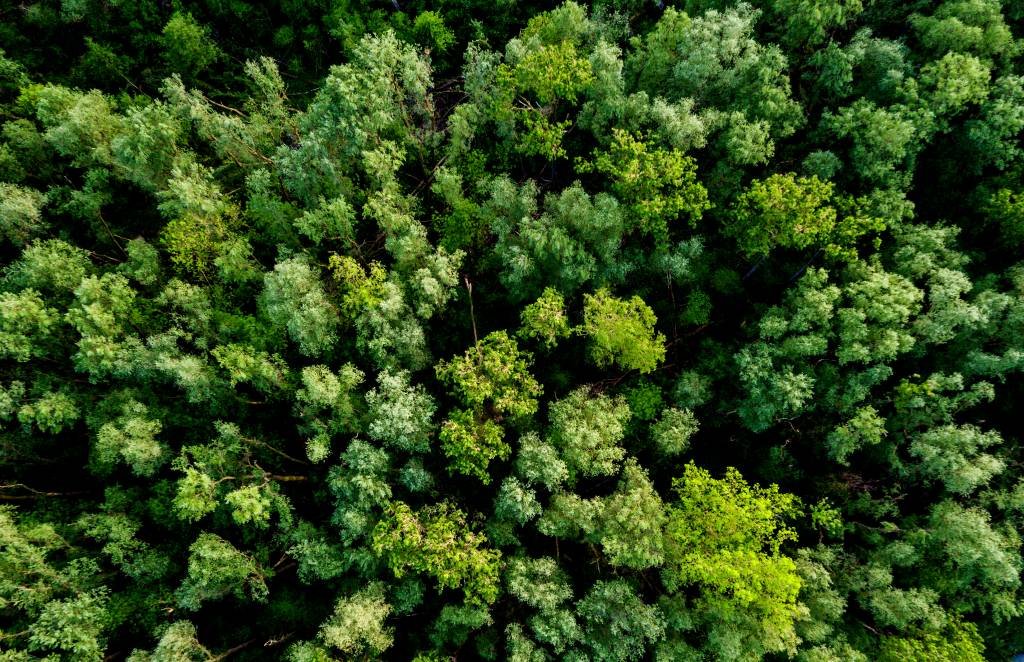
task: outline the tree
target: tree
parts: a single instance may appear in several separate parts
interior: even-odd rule
[[[333,277],[343,288],[341,312],[354,321],[357,334],[357,346],[379,366],[389,370],[407,369],[418,370],[429,364],[430,358],[423,329],[409,303],[401,285],[379,264],[371,263],[368,274],[354,259],[347,256],[332,255],[329,262]]]
[[[582,618],[587,650],[596,660],[629,660],[641,658],[648,645],[659,639],[664,631],[663,618],[656,607],[644,604],[627,581],[619,580],[596,582],[586,596],[576,603],[576,611]]]
[[[538,609],[553,609],[571,599],[573,594],[566,575],[559,567],[555,559],[548,557],[537,558],[513,557],[508,562],[506,573],[507,581],[511,594],[523,603]]]
[[[156,646],[151,653],[137,649],[127,658],[133,662],[170,662],[174,660],[211,660],[215,657],[198,641],[196,627],[189,621],[176,621],[167,627]]]
[[[568,479],[569,473],[567,465],[559,456],[559,450],[553,445],[542,440],[538,434],[530,432],[520,438],[515,465],[517,474],[530,484],[539,484],[550,490],[554,490]]]
[[[373,438],[405,451],[422,452],[428,450],[429,439],[433,428],[432,419],[436,407],[432,398],[421,385],[412,385],[409,373],[405,371],[385,371],[378,375],[378,387],[365,395],[371,421],[367,427],[367,433]]]
[[[653,438],[656,445],[661,452],[667,455],[677,455],[686,451],[689,445],[690,438],[699,430],[698,420],[690,410],[670,408],[663,411],[660,418],[651,428]]]
[[[196,76],[221,57],[220,51],[210,37],[207,30],[188,13],[175,12],[165,26],[162,35],[165,60],[172,71],[179,72],[190,78]]]
[[[74,291],[92,268],[86,251],[59,239],[47,239],[34,242],[23,250],[20,257],[5,268],[4,273],[5,285],[19,289],[29,288],[54,294],[67,294]]]
[[[585,294],[584,321],[580,331],[591,339],[591,355],[597,365],[606,366],[614,363],[627,370],[637,370],[641,373],[650,373],[665,358],[665,336],[654,331],[656,318],[652,310],[637,295],[625,300],[614,297],[607,289],[600,289],[593,295]]]
[[[520,351],[516,342],[504,331],[496,331],[485,337],[463,355],[437,364],[436,371],[438,378],[452,389],[464,403],[474,408],[488,407],[497,415],[507,415],[513,418],[529,416],[537,410],[537,397],[543,392],[540,384],[529,374],[528,369],[532,356],[527,352]]]
[[[800,105],[791,98],[786,56],[777,46],[760,44],[754,37],[754,26],[760,12],[744,4],[721,11],[711,9],[694,19],[674,9],[667,11],[627,59],[626,68],[638,88],[653,97],[661,95],[672,101],[687,98],[693,99],[699,108],[714,109],[713,125],[720,129],[719,144],[728,158],[738,163],[764,163],[774,153],[774,140],[791,135],[803,121]],[[762,134],[755,149],[737,149],[735,137],[753,131]]]
[[[565,463],[570,481],[582,477],[591,477],[614,474],[626,453],[618,444],[625,434],[625,426],[631,415],[628,405],[622,398],[611,398],[603,394],[592,397],[588,389],[584,387],[574,391],[564,398],[552,404],[550,410],[550,430],[547,439],[557,451],[559,459]]]
[[[33,238],[45,232],[47,225],[42,216],[42,209],[45,203],[45,197],[37,191],[11,184],[0,183],[0,235],[9,242],[17,246],[24,246]]]
[[[59,534],[52,525],[44,522],[18,521],[11,506],[0,507],[0,578],[0,598],[8,605],[7,616],[14,632],[22,632],[29,637],[28,651],[76,656],[85,659],[99,659],[105,646],[105,634],[112,622],[109,610],[109,591],[98,581],[99,566],[93,560],[71,565],[65,557],[67,553],[76,551]]]
[[[868,99],[859,99],[850,105],[842,108],[835,113],[829,112],[822,117],[822,127],[831,132],[840,140],[846,140],[850,143],[849,158],[855,174],[869,184],[901,186],[906,174],[898,168],[911,160],[915,153],[915,138],[919,138],[931,128],[929,123],[912,121],[905,109],[898,107],[881,107]]]
[[[333,435],[353,429],[356,421],[356,388],[363,380],[364,374],[352,365],[345,365],[336,373],[323,365],[303,367],[300,377],[302,386],[294,392],[295,412],[300,421],[300,429],[308,435],[307,452],[313,462],[323,461],[330,450],[330,440]]]
[[[1021,650],[1024,499],[1017,410],[1024,366],[1024,60],[1024,3],[993,0],[765,0],[543,2],[201,2],[57,0],[23,3],[0,21],[0,620],[0,658],[167,661],[278,657],[298,662],[401,657],[419,660],[795,660],[805,662],[1008,659]]]
[[[663,528],[666,520],[664,506],[645,472],[634,459],[630,459],[625,463],[618,486],[610,496],[601,498],[595,519],[594,531],[587,536],[600,543],[610,563],[635,569],[642,569],[658,566],[663,562]]]
[[[171,464],[174,469],[182,474],[177,481],[174,496],[169,505],[178,518],[188,521],[201,520],[224,504],[229,507],[232,520],[239,526],[251,525],[257,529],[266,529],[269,525],[272,515],[276,515],[280,525],[287,528],[291,520],[290,505],[268,473],[258,463],[267,459],[255,457],[255,453],[279,456],[279,449],[265,441],[244,435],[236,425],[220,421],[213,426],[217,433],[213,439],[200,444],[185,445]]]
[[[941,480],[949,491],[958,494],[966,494],[982,486],[1003,470],[1004,462],[1000,459],[982,451],[988,447],[1002,443],[1001,437],[995,432],[984,432],[973,426],[961,426],[947,425],[928,430],[916,436],[912,442],[909,450],[911,455],[921,460],[921,471],[933,479]]]
[[[63,600],[55,600],[46,604],[41,611],[37,620],[29,628],[29,650],[46,651],[59,651],[79,659],[101,659],[105,645],[103,634],[109,617],[107,611],[107,595],[102,590]]]
[[[496,517],[502,520],[511,521],[522,525],[540,514],[541,508],[534,490],[513,476],[510,476],[503,481],[495,500],[494,512]]]
[[[372,542],[374,551],[383,557],[396,576],[401,578],[408,570],[433,575],[441,588],[461,588],[468,604],[488,604],[497,600],[499,589],[500,552],[483,546],[485,537],[468,529],[464,513],[448,503],[439,503],[414,511],[403,502],[394,502],[373,531]]]
[[[773,12],[778,16],[778,20],[785,23],[785,39],[793,45],[802,45],[817,46],[827,39],[829,32],[835,28],[840,27],[854,19],[865,9],[861,0],[829,0],[823,3],[812,3],[805,0],[777,0],[771,4]]]
[[[501,278],[513,301],[537,297],[547,285],[566,295],[572,295],[585,284],[593,282],[599,285],[620,280],[627,270],[618,252],[626,227],[621,208],[615,198],[605,193],[590,197],[578,183],[558,193],[549,193],[544,199],[544,213],[536,214],[536,185],[530,182],[519,188],[506,178],[496,178],[491,185],[491,199],[484,207],[484,212],[494,214],[492,229],[496,237],[495,253],[502,265]]]
[[[912,24],[921,42],[928,50],[938,53],[949,51],[972,51],[987,57],[1006,56],[1016,51],[1012,34],[998,3],[987,0],[979,2],[968,2],[954,0],[941,3],[929,17],[914,13],[911,17]]]
[[[460,409],[452,412],[441,428],[439,436],[443,451],[450,461],[450,469],[459,473],[474,476],[486,484],[492,482],[487,467],[493,459],[507,459],[512,448],[503,440],[504,430],[493,421],[485,418],[480,418],[471,410]]]
[[[119,461],[128,465],[137,476],[152,476],[167,460],[167,447],[155,438],[162,430],[161,421],[148,418],[148,410],[146,406],[138,402],[131,400],[121,408],[121,415],[112,421],[104,424],[98,429],[92,464],[98,472],[109,473]]]
[[[384,586],[380,584],[371,584],[350,596],[341,598],[335,605],[333,614],[322,624],[319,635],[324,644],[332,648],[340,650],[345,655],[379,655],[392,646],[393,638],[390,629],[383,626],[391,609],[384,599]]]
[[[707,191],[696,179],[696,162],[677,149],[667,150],[649,147],[645,142],[620,129],[613,129],[612,144],[608,152],[599,152],[592,162],[582,162],[578,169],[583,172],[599,172],[612,180],[612,190],[628,208],[634,226],[643,232],[651,234],[660,245],[667,245],[671,223],[680,216],[685,216],[691,226],[695,225],[705,210],[710,208]]]
[[[729,226],[730,233],[736,236],[741,250],[749,256],[767,255],[774,247],[801,249],[818,244],[830,235],[836,224],[836,212],[829,204],[833,186],[814,177],[804,178],[789,173],[784,175],[774,175],[764,180],[756,180],[737,199]]]
[[[11,293],[0,293],[0,355],[23,363],[34,357],[45,355],[49,338],[61,320],[57,311],[46,306],[39,293],[31,289],[26,289],[17,294]]]
[[[699,604],[712,641],[729,636],[730,630],[747,639],[744,646],[761,652],[793,650],[796,644],[795,622],[800,613],[797,602],[801,581],[793,561],[779,552],[784,542],[795,539],[795,531],[782,522],[798,512],[799,502],[795,496],[780,492],[777,486],[767,488],[747,485],[736,470],[730,468],[721,480],[690,463],[686,466],[682,477],[673,482],[678,501],[669,505],[665,533],[665,566],[662,576],[669,589],[695,584],[700,590]]]
[[[198,610],[205,601],[221,599],[229,594],[241,599],[247,596],[256,601],[266,601],[268,591],[265,581],[269,574],[253,559],[219,536],[203,532],[189,548],[188,573],[177,592],[178,603],[181,608],[193,611]]]
[[[931,509],[928,522],[930,531],[928,545],[939,561],[937,568],[941,576],[936,578],[934,584],[937,590],[962,609],[975,604],[991,610],[1000,618],[1010,618],[1020,611],[1010,597],[1020,584],[1020,564],[1015,552],[1019,544],[1014,537],[1009,537],[993,528],[988,513],[976,508],[966,508],[951,501],[941,501]],[[972,589],[975,583],[986,586],[986,590],[980,592]]]
[[[974,625],[969,623],[954,622],[949,627],[947,632],[940,635],[929,633],[919,638],[884,637],[881,646],[881,659],[886,661],[927,657],[934,660],[960,660],[980,662],[984,659],[984,644]]]
[[[158,193],[161,199],[160,210],[169,221],[164,227],[162,235],[163,243],[170,254],[171,262],[181,270],[194,276],[207,277],[224,247],[229,246],[235,235],[234,231],[238,210],[222,192],[211,171],[190,158],[182,156],[175,160],[165,189]]]
[[[372,534],[382,511],[387,507],[393,493],[388,477],[391,467],[388,453],[362,440],[354,439],[341,456],[341,463],[331,470],[329,486],[336,500],[332,522],[339,530],[341,540],[347,547]]]
[[[546,349],[551,349],[563,338],[568,337],[571,331],[566,314],[564,297],[553,288],[546,288],[539,298],[533,303],[526,306],[521,315],[521,325],[518,335],[523,338],[536,340]]]
[[[270,322],[286,329],[288,334],[298,345],[301,352],[308,356],[319,356],[330,350],[337,338],[338,312],[327,298],[318,276],[306,262],[298,257],[277,264],[272,272],[267,273],[264,278],[264,288],[261,301]]]

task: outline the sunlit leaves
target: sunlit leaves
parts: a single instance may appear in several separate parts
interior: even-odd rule
[[[642,232],[651,234],[659,244],[665,244],[676,219],[683,218],[693,227],[710,206],[707,191],[696,179],[696,164],[693,158],[685,156],[678,149],[668,150],[650,147],[647,143],[625,131],[614,129],[610,149],[606,152],[599,152],[593,162],[581,162],[577,169],[583,172],[599,172],[612,180],[611,189],[628,208],[632,221]]]
[[[455,410],[443,424],[439,434],[442,449],[450,462],[449,466],[453,471],[475,477],[485,483],[489,483],[491,479],[488,470],[489,463],[496,459],[507,459],[510,453],[510,446],[503,440],[504,430],[491,420],[477,417],[472,410]]]
[[[150,417],[146,406],[133,400],[123,406],[121,414],[116,419],[101,426],[97,432],[93,461],[96,468],[103,473],[109,473],[115,464],[122,462],[128,465],[136,475],[151,476],[168,459],[167,447],[156,438],[162,429],[161,422]]]
[[[822,182],[815,177],[807,178],[795,177],[792,173],[755,181],[737,200],[729,230],[736,236],[741,249],[749,256],[765,255],[777,247],[800,249],[817,244],[830,234],[835,226],[836,212],[828,203],[833,190],[831,184]]]
[[[6,183],[0,183],[0,237],[17,246],[22,246],[43,233],[47,228],[47,223],[43,220],[42,209],[46,199],[41,193],[35,190]]]
[[[536,340],[546,349],[551,349],[563,338],[568,337],[571,331],[565,310],[565,304],[564,297],[552,288],[546,288],[539,298],[533,303],[526,306],[521,315],[522,326],[519,331],[520,337]]]
[[[485,537],[468,528],[464,513],[445,502],[414,511],[403,502],[395,502],[373,532],[373,547],[387,562],[398,578],[409,571],[431,574],[442,588],[462,588],[468,603],[491,603],[498,597],[500,552],[484,546]]]
[[[232,595],[239,599],[250,598],[257,601],[266,600],[268,589],[265,582],[268,574],[256,561],[219,536],[203,532],[189,548],[187,576],[177,592],[178,604],[184,609],[196,611],[206,602]]]
[[[592,397],[587,388],[580,388],[551,405],[550,414],[551,425],[549,436],[550,443],[558,450],[561,458],[569,468],[570,476],[580,476],[589,477],[613,474],[626,452],[618,445],[625,433],[625,425],[631,415],[628,405],[620,398],[611,398],[603,394]]]
[[[705,610],[726,614],[746,613],[757,622],[765,652],[789,650],[797,643],[793,624],[799,613],[796,600],[801,584],[794,562],[780,553],[781,544],[795,538],[795,532],[783,522],[798,512],[799,502],[796,497],[780,492],[777,486],[766,488],[747,484],[736,470],[730,468],[722,479],[715,479],[706,471],[690,463],[674,485],[679,500],[669,507],[665,541],[666,565],[663,575],[669,586],[694,584],[701,589]]]
[[[264,278],[264,289],[261,300],[271,322],[287,329],[289,335],[298,345],[301,352],[309,356],[320,356],[331,348],[337,337],[338,313],[333,304],[328,300],[316,272],[302,258],[294,258],[277,264],[272,272],[267,273]]]
[[[542,392],[541,386],[528,372],[531,355],[519,349],[517,343],[503,331],[496,331],[485,337],[462,356],[440,362],[436,368],[438,378],[450,387],[461,400],[473,408],[489,407],[497,414],[515,418],[533,414],[537,408],[537,398]]]
[[[330,618],[321,625],[320,636],[325,644],[347,655],[371,654],[378,655],[390,648],[393,638],[391,630],[383,625],[390,611],[390,607],[384,599],[384,586],[380,584],[371,584],[351,596],[339,599]]]
[[[643,300],[636,296],[626,299],[617,298],[604,288],[593,294],[585,295],[584,320],[581,330],[590,340],[591,356],[596,364],[603,367],[615,364],[622,368],[647,373],[651,372],[665,359],[665,336],[655,331],[654,326],[657,320],[652,310]]]

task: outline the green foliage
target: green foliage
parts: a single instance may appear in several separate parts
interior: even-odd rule
[[[152,652],[136,650],[127,658],[133,662],[169,662],[173,660],[208,660],[214,657],[208,650],[199,643],[195,626],[189,621],[176,621],[167,627],[156,646]]]
[[[783,520],[798,513],[799,500],[792,495],[781,493],[776,485],[766,488],[748,485],[735,469],[729,469],[721,480],[690,463],[685,467],[683,476],[673,484],[679,500],[669,507],[665,532],[665,552],[667,561],[663,576],[669,587],[696,585],[701,589],[700,605],[707,610],[711,636],[717,638],[728,632],[734,621],[753,629],[751,635],[762,652],[793,650],[797,642],[794,623],[800,613],[797,602],[801,581],[793,561],[780,553],[781,544],[796,537],[795,531],[784,524]]]
[[[729,161],[739,164],[757,164],[766,162],[774,153],[774,141],[792,134],[803,122],[801,107],[791,96],[786,55],[776,46],[762,44],[755,36],[754,25],[759,13],[747,3],[721,10],[711,9],[693,19],[674,9],[668,10],[627,59],[625,67],[640,89],[651,96],[664,96],[670,101],[692,99],[699,108],[713,109],[706,121],[719,130],[717,142]]]
[[[343,542],[350,545],[361,538],[371,533],[379,510],[383,509],[392,495],[392,488],[387,479],[390,466],[390,458],[388,454],[364,441],[357,439],[351,442],[341,457],[342,463],[333,469],[330,478],[330,487],[336,498],[336,507],[332,520],[339,531]]]
[[[1003,471],[1004,465],[1001,459],[980,451],[1003,442],[996,432],[985,433],[973,426],[962,426],[946,425],[928,430],[916,436],[909,447],[910,454],[920,460],[921,471],[931,479],[941,480],[949,491],[958,494],[966,494],[984,485],[995,475]]]
[[[699,423],[691,410],[670,408],[663,411],[659,419],[651,428],[653,439],[659,451],[664,454],[670,456],[679,455],[688,449],[691,437],[699,430]]]
[[[616,365],[627,370],[636,370],[642,373],[652,372],[665,358],[665,336],[653,330],[657,320],[653,311],[643,300],[636,296],[626,299],[615,298],[607,289],[600,289],[593,295],[585,294],[584,321],[579,330],[591,340],[591,357],[598,366]]]
[[[326,646],[341,651],[345,656],[379,655],[392,646],[393,637],[390,629],[383,625],[391,609],[384,598],[384,586],[380,584],[371,584],[351,596],[340,598],[335,605],[333,614],[321,625],[319,636]]]
[[[552,445],[543,441],[536,433],[528,433],[519,440],[519,448],[515,462],[517,474],[529,483],[542,485],[548,489],[553,490],[567,480],[569,473],[567,465],[560,457],[559,450]]]
[[[491,199],[484,209],[494,214],[492,228],[497,238],[494,253],[502,265],[501,279],[515,301],[537,297],[549,285],[567,297],[589,282],[603,283],[620,278],[624,267],[618,254],[625,228],[623,215],[616,198],[604,193],[591,197],[577,184],[557,193],[549,193],[544,200],[544,212],[536,215],[536,185],[531,181],[519,188],[507,178],[496,178],[490,186]]]
[[[911,159],[914,153],[915,139],[932,127],[925,125],[916,125],[903,109],[899,107],[888,108],[880,107],[868,99],[859,99],[852,104],[842,108],[834,114],[830,112],[822,117],[822,125],[838,138],[850,142],[849,159],[858,177],[871,184],[899,184],[903,174],[898,168]]]
[[[504,331],[496,331],[485,337],[462,356],[438,363],[436,371],[439,380],[449,386],[466,405],[475,408],[489,407],[494,413],[515,418],[529,416],[537,410],[537,398],[543,389],[527,370],[532,357],[528,352],[520,351],[516,342]]]
[[[400,577],[410,570],[434,576],[441,588],[462,588],[468,604],[492,603],[498,598],[499,582],[500,552],[484,546],[485,537],[468,529],[464,513],[446,502],[432,505],[415,512],[403,502],[394,502],[373,532],[373,549],[382,556],[396,576]]]
[[[493,459],[508,459],[511,449],[503,439],[503,429],[491,420],[479,418],[473,411],[461,409],[452,412],[447,420],[443,423],[439,436],[443,452],[449,459],[449,468],[456,472],[476,477],[486,484],[491,481],[488,466]]]
[[[555,608],[572,598],[573,592],[565,574],[559,567],[555,559],[548,557],[535,558],[515,557],[508,560],[506,579],[511,595],[524,604],[543,610]]]
[[[565,100],[572,103],[593,79],[590,63],[579,56],[575,45],[570,40],[563,40],[553,44],[544,44],[528,51],[508,74],[517,90],[534,95],[541,105],[548,105],[557,100]]]
[[[25,248],[18,260],[8,265],[4,274],[4,282],[17,289],[28,288],[60,294],[73,292],[91,269],[86,250],[75,247],[59,239],[49,239],[34,242]]]
[[[809,2],[805,0],[777,0],[772,3],[772,11],[778,15],[780,20],[785,22],[785,37],[793,46],[804,45],[817,46],[827,39],[831,30],[844,25],[858,16],[865,9],[862,0],[828,0],[824,2]]]
[[[829,433],[826,441],[829,453],[837,462],[846,463],[850,454],[863,447],[879,444],[886,434],[884,421],[873,407],[869,405],[859,409],[847,422],[837,427]]]
[[[275,265],[274,270],[265,275],[261,302],[271,323],[287,329],[288,334],[298,345],[301,352],[308,356],[319,356],[330,350],[337,338],[338,312],[328,299],[315,272],[304,260],[294,258]]]
[[[266,352],[254,350],[252,347],[238,344],[216,346],[210,353],[217,362],[227,373],[232,386],[241,383],[248,383],[261,392],[270,393],[283,386],[288,369],[279,355],[271,355]]]
[[[754,181],[749,189],[738,197],[729,229],[736,236],[741,250],[748,256],[765,255],[777,248],[801,249],[821,243],[835,228],[836,212],[829,204],[833,186],[814,177],[802,178],[789,173],[784,175],[773,175],[767,179]]]
[[[934,52],[957,51],[973,51],[988,57],[1010,55],[1020,47],[1014,43],[1012,33],[1007,25],[999,4],[990,0],[970,1],[954,0],[941,3],[930,16],[912,15],[911,20],[918,37],[926,48]]]
[[[39,191],[5,183],[0,183],[0,235],[8,242],[17,246],[24,246],[32,239],[42,234],[48,228],[43,218],[42,209],[45,203],[45,198]]]
[[[295,228],[303,235],[315,244],[321,244],[326,240],[333,241],[351,241],[354,236],[355,214],[350,204],[342,196],[329,201],[323,201],[321,205],[314,210],[308,211],[294,221]]]
[[[109,618],[107,611],[107,595],[103,592],[94,592],[63,600],[49,602],[42,609],[37,620],[31,626],[29,632],[29,649],[39,651],[57,651],[75,659],[90,660],[101,660],[105,644],[102,635]]]
[[[219,536],[203,532],[189,548],[187,575],[177,592],[178,606],[188,610],[198,610],[204,602],[220,599],[229,595],[243,600],[247,596],[256,601],[266,600],[268,592],[266,581],[268,574],[256,561]]]
[[[577,603],[577,610],[584,623],[584,629],[587,634],[586,646],[593,660],[631,660],[641,658],[648,645],[662,638],[665,626],[663,618],[656,607],[644,604],[628,582],[620,579],[595,583],[586,596]]]
[[[522,525],[540,514],[541,508],[533,489],[525,485],[515,477],[510,476],[504,480],[495,499],[494,513],[496,517],[502,520],[512,521]]]
[[[556,346],[560,339],[568,337],[571,331],[566,314],[564,297],[552,288],[546,288],[539,298],[533,303],[526,306],[521,315],[522,326],[517,334],[523,338],[537,340],[545,349],[550,349]]]
[[[295,391],[296,414],[305,422],[312,433],[334,433],[349,429],[353,425],[355,407],[353,390],[363,381],[364,374],[352,365],[343,365],[336,373],[323,364],[304,367],[300,375],[301,387]]]
[[[632,414],[623,398],[611,398],[603,394],[593,397],[585,386],[574,391],[564,398],[551,404],[549,416],[551,424],[548,439],[567,468],[569,478],[613,475],[626,452],[618,444],[625,434],[626,424]]]
[[[940,634],[927,633],[919,638],[883,637],[879,660],[929,659],[934,660],[959,660],[977,662],[984,660],[984,644],[973,624],[955,622],[948,628],[948,632]]]
[[[163,429],[160,421],[149,418],[147,406],[135,401],[130,401],[121,408],[120,416],[110,422],[104,423],[97,432],[92,463],[96,470],[102,473],[109,473],[117,462],[125,462],[135,474],[141,476],[152,476],[168,458],[167,448],[156,437]]]
[[[190,13],[175,12],[165,26],[162,33],[163,55],[170,69],[191,78],[202,72],[222,55],[210,36],[208,30],[198,23]]]
[[[26,402],[18,409],[17,417],[27,431],[33,425],[40,431],[50,434],[56,434],[73,427],[75,423],[80,417],[81,412],[74,398],[62,391],[52,391],[40,395],[33,401]]]
[[[44,356],[47,351],[47,340],[55,331],[60,319],[57,311],[46,306],[39,293],[30,288],[17,293],[0,293],[0,356],[24,363],[34,357]]]
[[[599,542],[610,563],[636,569],[643,569],[661,565],[664,559],[663,552],[662,530],[665,524],[665,511],[662,502],[643,469],[632,459],[625,463],[620,481],[615,491],[609,496],[601,499],[593,532],[588,535]]]
[[[161,661],[395,659],[851,661],[1009,659],[1024,649],[1021,575],[1024,490],[1017,403],[1024,395],[1024,190],[1024,6],[1009,0],[735,0],[539,2],[118,2],[42,0],[3,12],[0,41],[0,659]]]
[[[444,53],[455,43],[455,35],[445,24],[442,15],[432,11],[423,11],[417,15],[413,27],[413,32],[419,42],[439,53]]]
[[[207,275],[220,253],[222,245],[232,237],[233,220],[238,211],[224,196],[209,170],[192,161],[176,162],[172,168],[166,190],[160,193],[162,200],[160,210],[169,220],[163,231],[162,239],[173,264],[185,272],[202,277]]]
[[[422,386],[410,384],[410,375],[404,371],[393,372],[385,371],[378,376],[378,387],[366,393],[366,402],[371,420],[367,427],[367,433],[370,437],[402,450],[413,452],[427,452],[433,426],[432,422],[435,406],[433,399]]]
[[[710,206],[706,189],[696,181],[696,164],[693,158],[684,156],[680,150],[649,149],[643,141],[622,130],[614,129],[610,150],[598,154],[592,163],[582,163],[578,169],[582,172],[596,171],[612,180],[611,190],[627,205],[634,224],[642,231],[653,235],[658,243],[667,243],[672,223],[681,216],[686,217],[692,227]]]
[[[988,200],[988,216],[998,224],[1003,241],[1012,246],[1019,245],[1024,239],[1024,197],[1008,189],[1000,189]]]

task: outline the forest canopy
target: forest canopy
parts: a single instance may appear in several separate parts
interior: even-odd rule
[[[32,0],[0,6],[0,659],[156,662],[398,660],[932,662],[1003,661],[1024,650],[1024,452],[1019,404],[1024,396],[1024,7],[1011,0],[599,0],[589,4],[466,0],[173,0]]]

